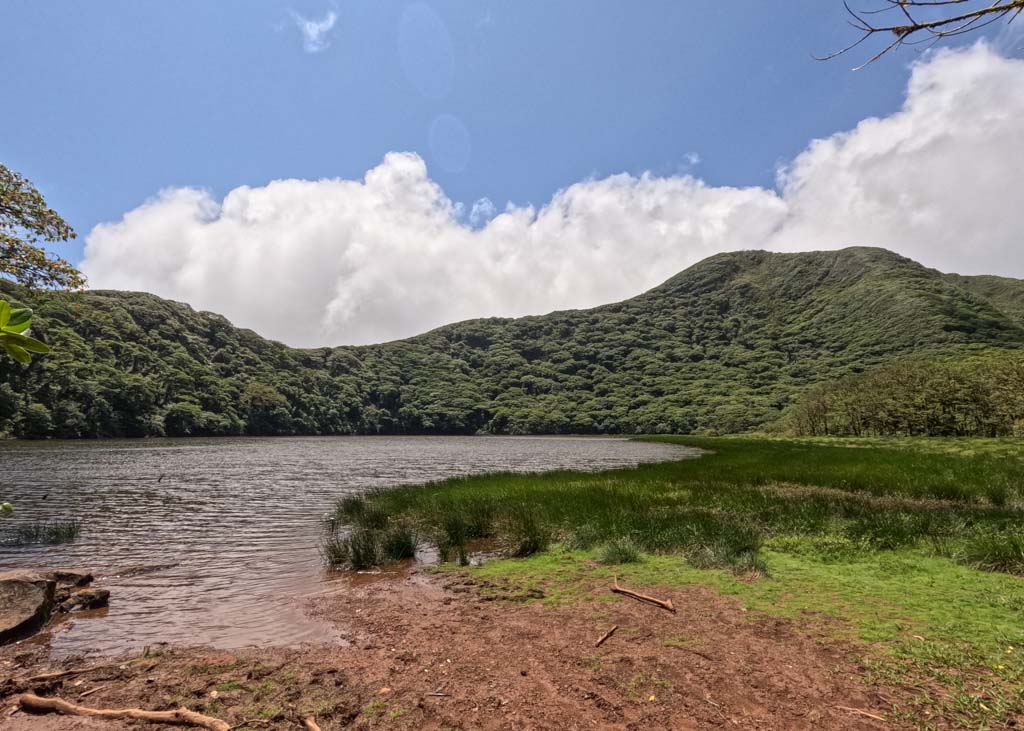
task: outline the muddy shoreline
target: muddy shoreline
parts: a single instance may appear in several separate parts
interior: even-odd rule
[[[149,648],[148,652],[112,659],[72,657],[57,661],[51,656],[45,636],[0,648],[0,720],[8,729],[160,728],[135,722],[30,715],[15,710],[18,693],[30,690],[96,708],[137,707],[160,711],[181,706],[251,728],[298,729],[305,716],[313,715],[323,729],[685,729],[748,728],[752,729],[903,728],[894,709],[912,701],[910,691],[870,684],[861,649],[837,641],[821,617],[787,620],[745,610],[738,600],[699,586],[652,590],[676,606],[676,613],[610,594],[604,580],[586,586],[578,600],[560,604],[546,602],[543,592],[474,579],[472,573],[412,568],[396,575],[343,580],[307,602],[310,613],[335,625],[342,643],[233,651],[200,648]],[[29,682],[26,678],[53,671],[93,667],[97,670],[53,680]],[[619,629],[598,648],[594,643],[614,624]]]

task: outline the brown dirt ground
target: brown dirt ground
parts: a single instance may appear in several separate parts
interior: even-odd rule
[[[56,669],[111,663],[110,659],[51,660],[46,643],[27,642],[0,649],[0,726],[11,731],[140,728],[140,724],[12,713],[18,692],[29,689],[93,707],[112,708],[134,706],[159,711],[183,705],[250,729],[297,729],[300,718],[313,713],[323,729],[644,729],[903,729],[892,709],[910,699],[906,691],[869,685],[855,649],[834,639],[820,617],[797,622],[745,611],[737,600],[699,586],[649,591],[675,603],[677,614],[628,599],[610,601],[606,584],[589,586],[591,596],[570,605],[550,606],[529,596],[481,585],[459,574],[431,574],[415,571],[385,582],[345,582],[312,601],[311,611],[339,625],[347,639],[343,645],[235,651],[186,648],[121,659],[118,664],[55,682],[32,685],[16,679]],[[613,624],[620,628],[603,646],[594,648],[595,641]],[[882,723],[864,714],[891,719]]]

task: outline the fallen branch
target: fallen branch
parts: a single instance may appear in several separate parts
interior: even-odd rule
[[[595,648],[599,647],[608,639],[613,635],[618,628],[618,625],[614,625],[605,633],[599,638],[595,644]]]
[[[859,709],[845,706],[837,705],[836,708],[842,710],[870,718],[879,721],[886,722],[885,718],[881,716]]]
[[[28,693],[19,697],[19,706],[24,711],[32,713],[55,713],[63,715],[115,719],[130,719],[151,722],[194,726],[215,731],[230,731],[231,727],[227,722],[191,711],[184,707],[169,711],[148,711],[136,708],[120,709],[97,709],[76,705],[57,698],[44,698]]]
[[[616,578],[611,591],[622,595],[630,597],[642,602],[649,603],[667,610],[673,613],[677,613],[673,605],[671,599],[663,600],[645,595],[623,588],[619,586]]]
[[[316,722],[314,716],[310,716],[303,719],[303,724],[308,731],[323,731]]]

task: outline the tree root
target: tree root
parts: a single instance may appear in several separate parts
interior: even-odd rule
[[[19,706],[24,711],[32,713],[55,713],[63,715],[92,717],[110,719],[129,719],[150,722],[194,726],[214,731],[230,731],[231,726],[225,721],[190,711],[184,707],[169,711],[148,711],[136,708],[120,709],[98,709],[81,706],[56,698],[43,698],[27,692],[19,697]]]

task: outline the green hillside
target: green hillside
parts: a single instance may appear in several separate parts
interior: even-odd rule
[[[492,318],[456,323],[407,340],[362,347],[293,349],[232,326],[225,318],[147,294],[109,291],[31,294],[0,281],[0,291],[37,309],[35,334],[55,349],[26,367],[0,360],[0,432],[21,436],[138,436],[162,434],[509,433],[735,432],[764,427],[778,420],[808,386],[856,374],[896,357],[955,355],[1024,346],[1024,282],[1005,278],[947,276],[882,249],[853,248],[840,251],[784,254],[749,251],[712,256],[638,297],[598,308],[513,319]]]

